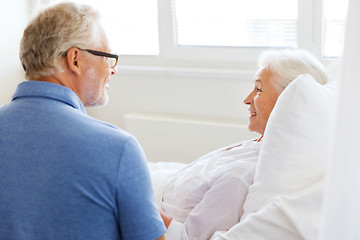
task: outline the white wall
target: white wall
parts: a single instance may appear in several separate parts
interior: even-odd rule
[[[173,161],[190,162],[208,152],[235,142],[248,139],[258,135],[247,131],[248,113],[248,107],[242,101],[253,87],[253,71],[243,71],[240,66],[236,69],[211,68],[193,69],[186,68],[132,67],[120,66],[117,75],[112,78],[109,91],[110,100],[107,106],[99,108],[88,109],[89,114],[124,128],[137,137],[150,161]],[[129,120],[124,125],[124,119],[127,115]]]
[[[10,101],[17,84],[23,80],[24,76],[18,55],[19,49],[19,45],[23,30],[27,22],[27,0],[7,0],[6,3],[2,2],[3,5],[0,9],[0,31],[1,29],[0,45],[0,105],[4,104]]]
[[[245,97],[253,87],[252,75],[253,71],[243,72],[240,67],[237,69],[218,69],[215,73],[213,69],[197,69],[146,67],[133,68],[120,66],[116,75],[111,79],[109,92],[110,100],[107,106],[99,108],[92,108],[87,111],[100,118],[110,120],[117,125],[122,126],[123,121],[122,116],[127,113],[132,112],[142,112],[163,113],[179,115],[184,115],[232,120],[245,124],[247,123],[248,115],[247,106],[242,102]]]

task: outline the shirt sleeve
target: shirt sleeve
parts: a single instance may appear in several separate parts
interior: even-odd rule
[[[175,240],[189,240],[185,229],[185,225],[184,224],[173,219],[170,224],[168,228],[165,237],[166,235],[166,239]]]
[[[123,239],[140,240],[144,239],[145,240],[156,239],[160,237],[164,234],[166,229],[156,206],[150,176],[145,157],[140,147],[135,139],[131,138],[125,145],[120,161],[118,178],[117,201],[119,224],[120,231]]]
[[[243,212],[243,204],[248,192],[248,182],[251,182],[251,179],[245,181],[241,178],[237,176],[232,177],[227,176],[217,179],[205,194],[202,200],[191,211],[183,224],[173,220],[168,229],[166,236],[170,239],[178,240],[179,239],[183,240],[192,239],[209,239],[216,231],[227,230],[237,223],[238,223]],[[248,174],[247,178],[252,178]]]

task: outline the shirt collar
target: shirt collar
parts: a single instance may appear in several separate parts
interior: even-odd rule
[[[70,89],[61,85],[53,83],[41,81],[26,81],[19,84],[13,96],[13,101],[17,98],[24,97],[43,97],[52,99],[60,101],[65,103],[71,106],[76,109],[77,109],[86,114],[86,110],[78,96]]]

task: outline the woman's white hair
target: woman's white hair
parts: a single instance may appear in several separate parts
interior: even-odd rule
[[[260,56],[258,62],[259,68],[265,68],[269,70],[273,75],[274,82],[275,86],[280,92],[286,88],[288,84],[302,74],[310,74],[315,80],[321,84],[327,83],[328,79],[326,74],[325,67],[313,56],[308,52],[304,50],[269,50],[263,52]]]
[[[49,76],[57,72],[62,71],[58,63],[59,58],[66,55],[67,50],[72,47],[88,48],[89,46],[94,47],[100,45],[101,39],[99,32],[98,21],[100,16],[98,12],[88,5],[82,5],[69,2],[65,2],[56,5],[45,10],[39,14],[36,18],[32,20],[24,31],[20,46],[20,59],[26,74],[26,79],[34,79]]]

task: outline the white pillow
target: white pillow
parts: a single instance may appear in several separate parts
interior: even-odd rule
[[[320,180],[325,174],[329,157],[329,151],[332,134],[335,122],[336,96],[335,87],[335,83],[329,83],[325,85],[321,85],[314,80],[310,75],[300,75],[281,94],[269,118],[261,147],[253,185],[249,188],[249,192],[244,205],[244,213],[242,220],[249,214],[257,211],[277,197],[282,196],[289,196],[310,186]],[[311,206],[317,208],[322,206]]]

